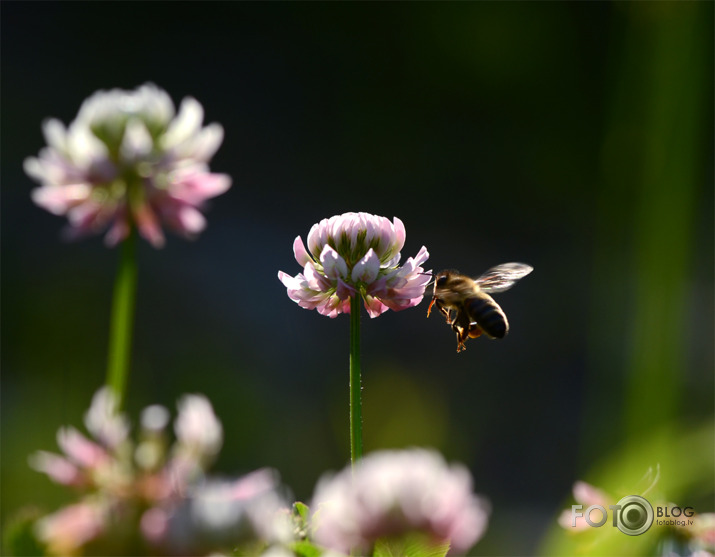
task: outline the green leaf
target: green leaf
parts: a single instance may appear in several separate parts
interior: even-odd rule
[[[449,540],[441,540],[435,539],[423,533],[410,533],[400,537],[380,538],[375,544],[373,553],[373,557],[445,557],[450,547]]]
[[[301,502],[295,502],[292,507],[291,518],[296,538],[301,540],[308,539],[310,523],[310,510],[308,506]]]
[[[293,512],[299,516],[303,521],[307,523],[310,513],[309,507],[305,504],[299,501],[298,501],[293,504]]]
[[[42,516],[41,512],[33,507],[27,507],[19,511],[7,521],[3,533],[3,555],[14,556],[40,556],[45,555],[45,549],[43,545],[36,537],[34,531],[35,522]]]
[[[324,552],[311,542],[307,540],[303,540],[297,542],[292,545],[292,549],[297,557],[319,557]]]

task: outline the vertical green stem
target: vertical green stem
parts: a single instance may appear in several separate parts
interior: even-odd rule
[[[363,452],[362,433],[361,373],[360,360],[360,314],[361,296],[357,294],[351,298],[350,329],[350,429],[351,451],[351,462],[353,466],[361,457]]]
[[[137,267],[135,255],[136,233],[133,225],[129,235],[122,244],[119,265],[114,289],[111,314],[108,356],[107,385],[116,393],[121,407],[125,395],[128,381],[136,294],[137,276]]]

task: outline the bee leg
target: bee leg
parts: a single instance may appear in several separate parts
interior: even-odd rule
[[[466,346],[465,346],[464,342],[458,340],[457,354],[458,353],[466,350]]]
[[[457,352],[461,351],[466,350],[465,341],[469,338],[468,329],[463,328],[455,322],[451,325],[456,334],[458,346],[457,347]]]
[[[448,324],[452,325],[454,321],[452,317],[452,315],[451,310],[448,309],[443,306],[439,306],[439,308],[440,312],[444,315]]]

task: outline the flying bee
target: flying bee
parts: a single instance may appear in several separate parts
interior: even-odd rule
[[[458,343],[457,352],[465,350],[465,342],[470,338],[477,338],[483,333],[489,337],[501,339],[508,333],[509,325],[505,313],[489,294],[503,292],[510,288],[519,280],[531,272],[533,267],[520,263],[505,263],[492,268],[475,280],[454,270],[444,270],[435,275],[433,297],[428,308],[427,316],[429,316],[433,305],[436,305],[456,334]]]

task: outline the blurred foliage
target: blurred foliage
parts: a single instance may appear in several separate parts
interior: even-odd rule
[[[700,511],[712,512],[712,508],[703,507],[712,503],[713,491],[712,475],[715,468],[715,460],[712,449],[712,442],[715,432],[713,424],[698,427],[690,426],[684,432],[681,428],[669,427],[617,448],[598,462],[588,474],[588,482],[612,495],[611,505],[628,495],[643,495],[655,507],[673,503],[682,509],[688,506]],[[619,555],[653,555],[660,554],[657,549],[664,541],[678,536],[676,528],[658,525],[657,519],[648,531],[638,536],[627,536],[616,528],[611,527],[611,515],[609,521],[602,527],[579,532],[571,532],[555,526],[544,541],[541,551],[542,555],[589,555],[596,556]],[[655,477],[645,474],[649,470],[654,471],[657,467],[658,472]],[[570,509],[570,500],[563,509]]]
[[[449,542],[436,543],[422,536],[415,535],[410,538],[396,540],[386,539],[382,539],[377,542],[372,557],[444,557],[449,550]]]
[[[182,392],[203,392],[225,426],[225,447],[217,468],[233,474],[265,466],[277,467],[298,498],[307,502],[322,471],[342,468],[348,457],[347,417],[348,319],[330,320],[294,306],[276,276],[278,270],[297,273],[290,243],[322,218],[354,209],[402,218],[408,230],[403,258],[427,245],[432,269],[454,267],[475,276],[495,264],[513,260],[531,263],[536,271],[511,291],[496,298],[511,320],[511,333],[504,342],[473,341],[465,353],[455,355],[453,334],[438,320],[425,320],[426,305],[362,322],[365,449],[428,443],[472,468],[476,491],[488,495],[493,507],[490,527],[474,553],[495,555],[534,554],[548,530],[543,552],[569,543],[554,522],[575,479],[584,478],[616,493],[630,489],[632,478],[660,462],[664,497],[712,510],[713,477],[707,470],[714,447],[699,425],[713,421],[713,3],[664,1],[628,3],[217,3],[207,9],[188,3],[83,3],[3,4],[2,29],[2,295],[1,517],[4,524],[13,511],[30,502],[52,510],[68,496],[28,468],[27,455],[38,449],[55,450],[54,433],[61,424],[77,424],[104,375],[110,295],[118,253],[105,249],[97,238],[70,245],[59,242],[60,220],[32,206],[21,163],[41,147],[40,121],[51,115],[69,123],[84,98],[98,88],[131,88],[150,80],[169,91],[176,102],[189,94],[205,105],[207,122],[220,121],[227,136],[211,167],[234,176],[234,188],[211,204],[208,229],[195,244],[172,237],[161,252],[140,244],[135,347],[127,404],[130,415],[152,402],[172,406]],[[642,446],[641,459],[628,460]]]
[[[4,555],[36,557],[45,555],[45,548],[37,538],[34,531],[35,522],[44,515],[38,508],[27,506],[13,513],[10,519],[5,521],[2,534],[3,536],[3,543],[2,547]]]

